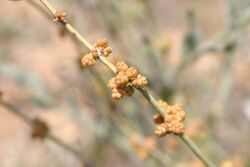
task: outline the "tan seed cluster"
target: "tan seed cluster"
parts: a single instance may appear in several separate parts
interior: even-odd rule
[[[31,136],[32,134],[32,138],[37,139],[44,139],[47,134],[48,134],[49,130],[49,129],[46,123],[43,121],[37,118],[33,121],[33,126]]]
[[[108,57],[112,52],[112,48],[108,45],[108,42],[106,38],[102,38],[98,39],[94,45],[95,50],[100,52],[102,56],[103,55],[104,57]]]
[[[170,133],[178,135],[182,135],[184,133],[185,129],[183,122],[185,118],[186,114],[185,113],[182,105],[180,104],[176,104],[172,106],[170,106],[165,102],[159,99],[158,104],[165,112],[166,113],[164,117],[163,117],[159,114],[155,115],[153,118],[154,122],[157,124],[159,124],[156,129],[155,131],[155,135],[159,137],[162,137]]]
[[[57,22],[61,22],[66,23],[66,16],[67,16],[66,12],[62,11],[56,11],[56,13],[55,13],[53,21]]]
[[[148,84],[147,78],[146,77],[139,74],[136,79],[132,81],[132,85],[136,87],[136,88],[140,88],[143,87]]]
[[[98,59],[99,55],[103,55],[103,56],[107,57],[112,53],[112,49],[108,44],[107,40],[105,38],[101,38],[97,40],[94,45],[94,49],[92,50],[88,53],[82,57],[81,62],[82,66],[85,67],[89,67],[93,66],[96,62],[96,59]]]
[[[128,96],[132,96],[134,92],[134,90],[133,86],[137,88],[140,88],[146,86],[148,82],[146,78],[138,73],[137,69],[134,67],[128,67],[128,66],[125,62],[121,61],[118,61],[115,66],[116,67],[116,71],[117,73],[115,77],[109,80],[108,87],[112,89],[112,98],[118,100],[127,95]]]
[[[91,52],[87,54],[82,57],[81,62],[82,66],[85,67],[89,67],[93,66],[96,62],[96,59]]]

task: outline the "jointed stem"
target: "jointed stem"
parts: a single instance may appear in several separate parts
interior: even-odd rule
[[[200,150],[192,141],[188,136],[184,135],[180,136],[180,137],[185,144],[187,144],[194,154],[203,162],[205,166],[210,167],[215,167],[212,162],[211,162],[203,155],[202,154]],[[70,24],[66,22],[61,22],[69,32],[71,32],[80,42],[81,43],[90,50],[94,49],[93,48],[93,47],[77,30]],[[138,90],[140,91],[147,100],[156,110],[159,114],[164,115],[164,112],[158,104],[156,98],[147,91],[147,89],[143,88],[139,88]],[[99,55],[99,58],[102,63],[106,66],[115,74],[116,72],[115,66],[102,55]],[[42,4],[46,7],[53,16],[55,16],[56,12],[56,9],[46,0],[40,0]]]

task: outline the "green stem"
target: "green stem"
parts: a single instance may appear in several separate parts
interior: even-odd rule
[[[202,161],[205,166],[206,164],[206,167],[216,167],[211,161],[206,158],[207,157],[203,155],[201,151],[197,146],[188,136],[184,134],[185,135],[180,136],[181,140],[186,144],[197,157],[198,158]]]

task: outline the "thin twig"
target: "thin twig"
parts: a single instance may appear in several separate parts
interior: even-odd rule
[[[85,164],[87,164],[87,162],[84,156],[80,153],[57,137],[50,133],[46,134],[48,135],[45,135],[46,138],[52,141],[66,150],[71,153],[81,162]],[[1,105],[7,109],[10,112],[14,114],[20,118],[22,120],[28,125],[29,125],[31,129],[33,125],[33,120],[23,113],[21,111],[11,104],[0,100],[0,105]]]
[[[216,166],[211,163],[213,162],[210,162],[210,160],[206,158],[206,155],[205,157],[197,146],[188,136],[184,134],[185,135],[180,136],[181,139],[192,151],[204,164],[205,165],[208,167],[214,167]]]

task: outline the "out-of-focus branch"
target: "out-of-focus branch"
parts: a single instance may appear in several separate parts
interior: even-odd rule
[[[55,143],[60,146],[67,151],[73,154],[83,165],[87,166],[88,163],[84,156],[69,145],[64,142],[63,141],[52,134],[50,133],[46,134],[45,137],[49,140],[53,141]],[[2,100],[0,100],[0,105],[7,109],[7,111],[8,111],[14,114],[20,118],[22,120],[31,128],[33,127],[33,120],[26,115],[21,112],[18,108],[11,104]]]

